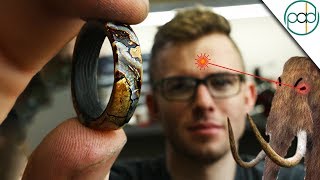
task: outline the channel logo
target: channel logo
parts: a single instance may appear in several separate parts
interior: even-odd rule
[[[319,23],[319,13],[315,5],[308,1],[303,0],[299,0],[290,4],[287,8],[284,14],[284,22],[286,26],[287,29],[291,32],[297,35],[307,35],[313,32],[317,27]]]

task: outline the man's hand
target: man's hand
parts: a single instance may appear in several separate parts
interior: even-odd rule
[[[40,180],[47,179],[45,180],[76,179],[88,179],[92,180],[101,179],[105,179],[110,170],[111,167],[126,141],[126,137],[122,129],[114,131],[99,131],[91,130],[79,123],[77,119],[69,119],[51,132],[42,142],[33,153],[30,158],[24,174],[24,179]]]
[[[0,22],[2,26],[0,30],[0,80],[1,84],[0,89],[0,124],[6,117],[8,113],[14,104],[16,99],[24,89],[33,76],[68,42],[75,37],[84,23],[83,19],[97,18],[126,23],[133,24],[141,22],[148,14],[148,0],[44,0],[12,0],[1,2],[0,11]]]
[[[0,29],[0,73],[0,124],[4,120],[20,94],[25,88],[33,76],[67,43],[76,36],[84,23],[84,19],[96,18],[103,19],[110,21],[118,21],[123,23],[134,24],[141,22],[147,15],[149,6],[148,0],[31,0],[9,0],[1,2],[0,11],[0,22],[2,26]],[[126,141],[126,137],[122,129],[115,131],[100,132],[89,129],[80,124],[76,118],[66,121],[51,132],[36,149],[31,156],[24,174],[24,179],[104,179],[108,173],[110,168]]]

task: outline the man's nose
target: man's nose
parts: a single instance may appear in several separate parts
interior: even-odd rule
[[[210,92],[210,91],[206,85],[202,84],[200,84],[196,90],[195,92],[194,101],[194,105],[198,107],[199,108],[208,110],[213,111],[214,109],[215,104],[212,96]]]

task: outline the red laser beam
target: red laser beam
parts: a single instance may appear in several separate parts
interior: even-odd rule
[[[251,76],[257,78],[267,81],[277,84],[280,84],[280,82],[273,80],[265,78],[251,74],[237,70],[229,68],[222,66],[212,63],[208,63],[208,64],[222,68],[233,71],[243,74]],[[294,86],[289,84],[281,83],[281,85],[287,86],[292,88],[295,89],[297,88],[295,87]]]

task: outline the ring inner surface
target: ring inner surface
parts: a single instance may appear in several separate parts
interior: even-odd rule
[[[81,35],[81,39],[77,43],[77,52],[75,52],[77,60],[74,65],[75,69],[74,84],[75,97],[77,101],[79,110],[82,112],[82,116],[86,119],[95,119],[99,117],[103,112],[105,108],[99,99],[97,85],[97,77],[98,61],[100,50],[105,39],[106,35],[104,27],[100,27],[96,28],[97,24],[90,26],[90,23]]]

